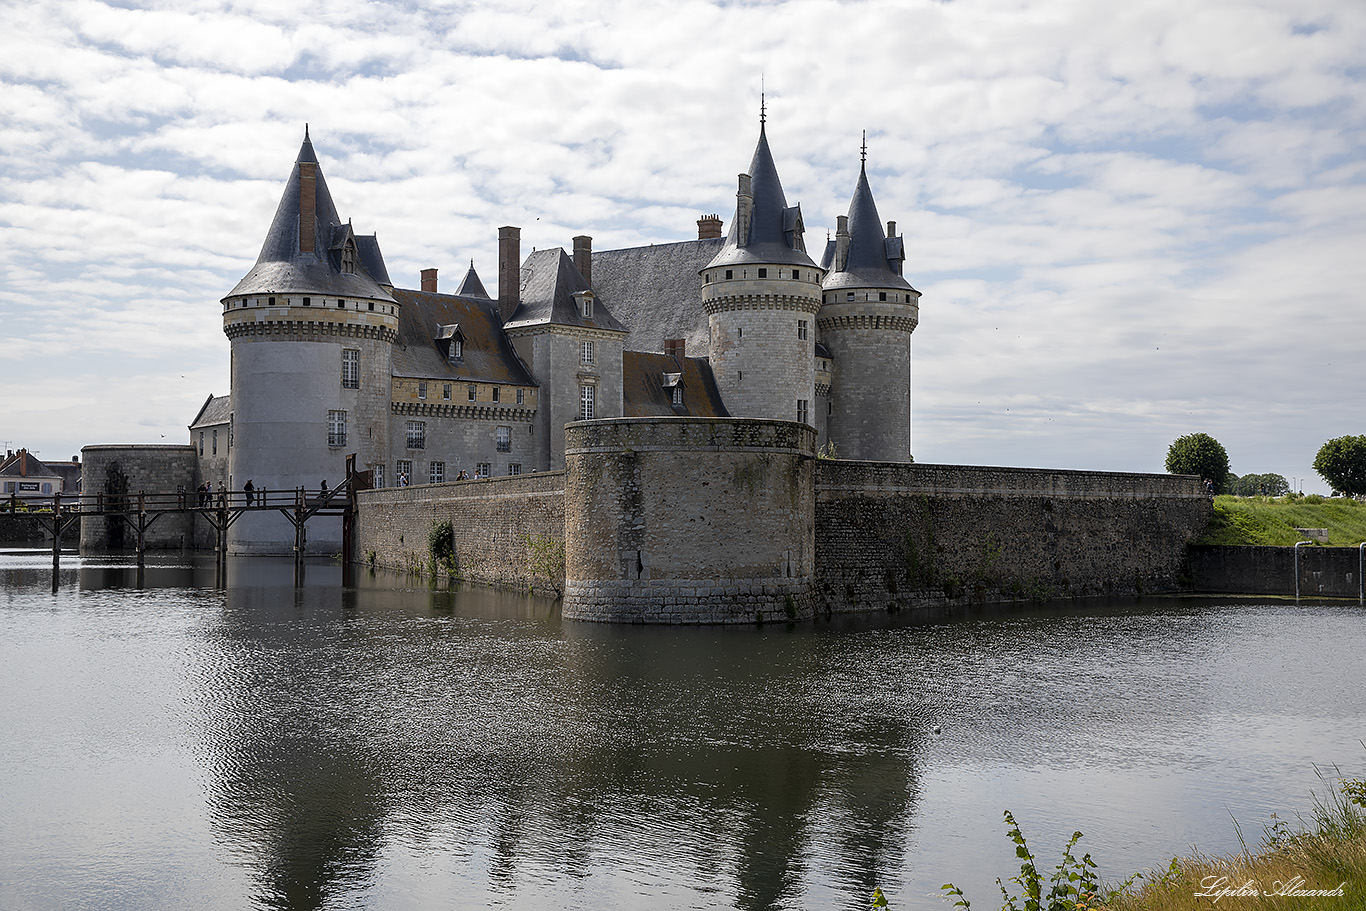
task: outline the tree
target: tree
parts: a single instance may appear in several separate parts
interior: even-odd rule
[[[1205,433],[1195,433],[1179,437],[1170,445],[1166,460],[1166,468],[1169,473],[1198,476],[1213,483],[1216,494],[1226,492],[1229,486],[1229,461],[1225,449],[1217,440]]]
[[[1258,474],[1252,473],[1241,477],[1231,483],[1230,490],[1234,495],[1247,497],[1260,495],[1275,496],[1284,495],[1289,489],[1289,484],[1283,476],[1275,473]]]
[[[1366,495],[1366,435],[1338,437],[1327,441],[1318,451],[1313,466],[1317,473],[1334,489],[1348,496]]]

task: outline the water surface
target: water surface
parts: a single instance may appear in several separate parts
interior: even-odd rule
[[[21,909],[628,908],[856,909],[879,884],[897,909],[947,909],[937,886],[954,880],[983,908],[998,904],[994,879],[1017,868],[1000,816],[1009,807],[1049,866],[1074,828],[1111,878],[1165,862],[1192,844],[1212,853],[1238,850],[1232,817],[1253,837],[1271,818],[1309,811],[1316,767],[1361,775],[1366,762],[1361,611],[1356,605],[1153,599],[732,629],[621,627],[562,622],[552,601],[485,589],[433,590],[403,576],[365,576],[344,590],[337,565],[310,564],[299,588],[289,561],[233,560],[221,588],[210,564],[166,559],[140,574],[125,558],[64,558],[57,594],[50,593],[50,552],[6,553],[0,566],[0,907]]]

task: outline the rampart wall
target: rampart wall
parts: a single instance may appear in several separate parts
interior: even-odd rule
[[[564,578],[565,472],[557,471],[478,480],[362,491],[357,494],[358,511],[354,552],[357,561],[403,570],[410,570],[494,584],[552,592],[561,592]],[[428,541],[432,525],[447,519],[452,523],[454,545],[449,561],[433,563]]]
[[[1177,590],[1187,544],[1205,528],[1212,507],[1199,479],[1169,475],[820,460],[816,472],[816,597],[827,611],[891,609],[963,599],[992,601]]]
[[[1296,595],[1296,547],[1199,545],[1189,548],[1190,587],[1201,592],[1283,595]],[[1358,547],[1301,546],[1298,550],[1298,570],[1299,594],[1303,597],[1333,597],[1360,598],[1362,591],[1362,554]]]

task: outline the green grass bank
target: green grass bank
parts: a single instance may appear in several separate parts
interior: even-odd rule
[[[1241,497],[1222,495],[1215,498],[1213,516],[1203,535],[1193,543],[1205,545],[1239,545],[1290,546],[1309,539],[1296,528],[1322,528],[1328,531],[1328,545],[1351,546],[1366,540],[1366,503],[1345,498],[1327,498],[1316,495],[1303,496],[1292,494],[1281,497]]]

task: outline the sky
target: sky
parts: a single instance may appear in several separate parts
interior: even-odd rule
[[[307,126],[340,214],[360,233],[377,233],[394,283],[413,289],[428,266],[452,289],[471,261],[495,295],[497,227],[520,225],[524,253],[592,235],[595,250],[692,239],[701,214],[733,217],[736,174],[747,167],[757,139],[762,86],[770,143],[789,204],[801,203],[810,251],[819,251],[853,194],[865,130],[869,180],[883,220],[895,220],[906,241],[905,276],[923,295],[912,345],[913,456],[922,462],[1161,472],[1172,439],[1204,431],[1224,444],[1235,474],[1278,472],[1307,492],[1329,492],[1311,468],[1316,451],[1330,437],[1366,433],[1366,306],[1366,4],[1358,0],[913,0],[738,2],[627,0],[145,2],[116,5],[95,0],[0,0],[0,447],[66,460],[87,444],[188,442],[187,427],[209,395],[229,392],[229,353],[218,302],[253,265]]]

